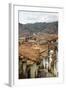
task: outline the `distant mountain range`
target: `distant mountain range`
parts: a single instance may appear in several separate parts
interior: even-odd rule
[[[58,22],[54,22],[48,23],[36,22],[38,23],[35,23],[31,24],[33,23],[24,24],[18,23],[19,29],[19,37],[23,36],[27,36],[31,34],[40,32],[43,33],[41,32],[45,33],[54,34],[58,34]]]

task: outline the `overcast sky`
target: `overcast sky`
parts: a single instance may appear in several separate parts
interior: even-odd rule
[[[23,11],[19,11],[19,23],[26,24],[26,23],[30,23],[43,22],[49,22],[58,21],[58,14],[57,13],[53,13],[39,12],[35,12]]]

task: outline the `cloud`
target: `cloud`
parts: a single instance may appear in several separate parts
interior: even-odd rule
[[[24,24],[29,23],[42,22],[49,22],[58,21],[58,13],[54,13],[42,12],[34,12],[24,11],[20,11],[19,14],[19,23],[23,23]]]

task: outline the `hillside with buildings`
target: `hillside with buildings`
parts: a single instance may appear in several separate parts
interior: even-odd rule
[[[35,78],[50,77],[56,77],[58,76],[57,65],[57,61],[58,45],[58,22],[53,22],[49,23],[34,23],[20,24],[19,22],[18,26],[19,24],[19,79],[28,78]]]

